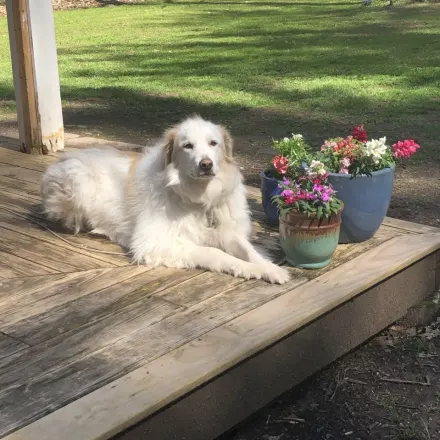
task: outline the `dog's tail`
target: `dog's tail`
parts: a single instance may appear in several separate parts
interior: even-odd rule
[[[77,233],[87,225],[87,216],[88,208],[93,201],[92,200],[96,193],[96,184],[90,170],[86,167],[82,161],[74,157],[66,157],[65,159],[49,166],[42,178],[41,190],[43,202],[43,211],[50,220],[55,221],[61,221],[65,227]]]

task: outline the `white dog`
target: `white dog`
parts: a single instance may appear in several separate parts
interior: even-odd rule
[[[226,129],[196,116],[188,119],[166,132],[161,143],[137,159],[130,158],[122,152],[110,149],[92,149],[64,154],[60,160],[48,168],[43,177],[42,190],[44,210],[49,219],[62,222],[76,233],[83,229],[90,230],[94,233],[105,235],[129,250],[135,262],[155,266],[164,266],[178,268],[198,268],[227,273],[237,277],[263,279],[272,283],[285,283],[289,277],[286,270],[274,264],[257,252],[250,242],[251,224],[242,175],[232,159],[232,140]]]

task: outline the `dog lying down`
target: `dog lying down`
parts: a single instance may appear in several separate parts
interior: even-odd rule
[[[247,279],[262,279],[272,283],[286,283],[289,277],[287,271],[271,262],[257,251],[249,241],[252,226],[242,176],[232,157],[232,138],[225,128],[196,116],[187,119],[165,133],[161,142],[139,158],[134,159],[119,151],[111,149],[90,149],[64,154],[59,161],[49,166],[42,179],[43,208],[49,219],[61,222],[76,233],[85,230],[104,235],[129,250],[135,263],[176,268],[201,268],[216,272],[222,272]]]

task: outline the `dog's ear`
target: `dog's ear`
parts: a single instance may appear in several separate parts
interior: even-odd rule
[[[177,133],[177,128],[174,127],[170,129],[164,134],[163,141],[163,145],[165,161],[165,166],[167,166],[172,162],[172,158],[173,148],[175,140]]]
[[[220,127],[222,135],[225,148],[225,152],[226,154],[225,156],[226,160],[232,162],[233,160],[233,140],[231,135],[229,131],[223,126]]]

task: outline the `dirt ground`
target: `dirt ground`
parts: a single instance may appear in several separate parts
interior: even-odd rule
[[[221,436],[221,440],[440,440],[440,319],[430,326],[417,328],[395,325],[363,346],[332,365],[300,386],[283,395],[279,399],[233,431]],[[409,167],[397,169],[394,194],[388,215],[403,219],[440,227],[440,170],[438,166],[415,161]],[[236,156],[249,185],[259,186],[259,174],[269,159],[270,138],[266,136],[236,137]],[[83,127],[81,118],[71,115],[65,130],[87,135],[116,138],[127,142],[146,143],[141,132],[137,138],[124,130],[107,132],[89,126]],[[99,7],[135,1],[131,0],[54,0],[54,9],[66,9],[82,7]],[[10,136],[16,133],[15,121],[0,124],[0,135]],[[0,16],[5,13],[4,1],[0,0]]]

